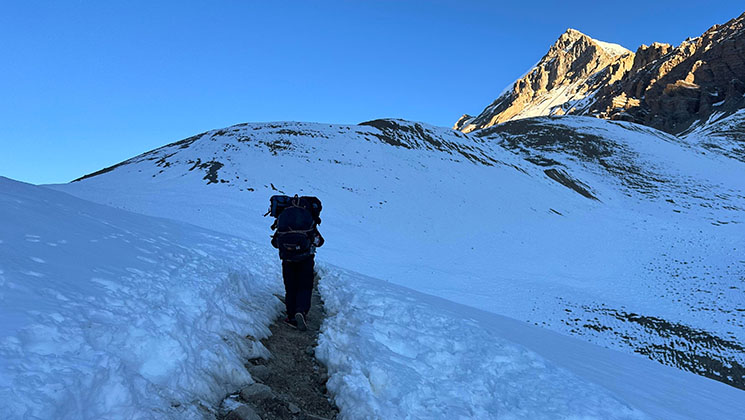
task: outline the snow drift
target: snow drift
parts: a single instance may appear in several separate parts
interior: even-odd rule
[[[59,192],[0,178],[0,375],[0,417],[33,419],[196,418],[207,416],[204,410],[220,401],[226,393],[252,380],[243,365],[246,357],[264,354],[263,345],[244,339],[248,335],[259,338],[269,335],[267,326],[279,310],[279,301],[271,295],[281,290],[274,255],[258,249],[249,242],[177,222],[143,216],[87,202]]]

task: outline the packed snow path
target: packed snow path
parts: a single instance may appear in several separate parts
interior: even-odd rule
[[[251,419],[251,411],[263,419],[293,420],[302,419],[332,419],[337,417],[338,411],[327,392],[326,383],[328,377],[326,368],[315,359],[314,354],[321,324],[325,315],[320,295],[316,286],[312,296],[312,305],[307,318],[308,331],[300,331],[284,322],[285,314],[281,314],[270,327],[272,335],[261,341],[271,355],[268,359],[256,358],[249,361],[247,367],[258,384],[251,385],[243,389],[240,394],[232,395],[225,401],[223,411],[228,413],[223,419],[230,420],[242,420]]]

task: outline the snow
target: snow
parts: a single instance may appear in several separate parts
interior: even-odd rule
[[[316,354],[329,368],[332,374],[327,386],[337,395],[336,401],[346,419],[371,418],[420,418],[541,419],[578,418],[629,419],[647,418],[642,413],[619,401],[602,388],[581,380],[568,372],[553,366],[535,353],[504,339],[476,321],[462,318],[456,311],[443,311],[442,306],[423,301],[422,297],[410,291],[348,273],[340,274],[327,271],[321,284],[330,318],[325,321]]]
[[[202,418],[198,404],[213,405],[235,388],[252,380],[243,367],[245,357],[266,354],[261,344],[250,344],[243,338],[248,334],[259,338],[269,335],[267,325],[279,310],[279,301],[271,295],[281,290],[273,254],[259,251],[245,240],[214,233],[185,224],[137,215],[81,200],[59,192],[0,178],[0,316],[0,412],[5,419],[24,418],[84,419],[117,418]]]
[[[614,57],[619,56],[630,53],[632,52],[620,45],[601,41],[594,39],[592,40],[601,47],[605,52]]]
[[[627,178],[558,150],[545,156],[562,163],[569,173],[590,186],[600,201],[590,201],[545,176],[543,169],[500,147],[500,137],[479,140],[448,130],[422,125],[433,136],[480,152],[500,163],[493,166],[477,165],[453,154],[436,150],[396,147],[377,141],[373,127],[314,124],[252,124],[223,130],[232,134],[219,137],[209,133],[189,148],[169,147],[106,174],[75,183],[56,187],[80,196],[146,214],[180,220],[263,243],[267,235],[268,220],[261,217],[274,190],[319,195],[324,201],[323,233],[327,240],[322,259],[335,265],[484,310],[531,322],[596,343],[628,351],[635,347],[619,337],[628,334],[646,340],[663,340],[640,326],[617,320],[607,309],[652,316],[707,331],[743,343],[745,334],[740,325],[745,314],[734,312],[739,300],[736,283],[745,269],[737,260],[745,236],[742,167],[739,163],[704,155],[672,137],[645,127],[581,117],[564,117],[546,122],[602,137],[616,146],[619,156],[603,159],[622,168],[643,168],[638,177],[645,190],[629,189]],[[202,172],[189,170],[197,159],[222,161],[221,177],[232,182],[207,185]],[[582,327],[599,317],[613,330],[604,332]],[[290,141],[290,149],[277,154],[263,145]],[[173,152],[166,169],[152,164]],[[234,142],[231,137],[250,139]]]
[[[275,254],[266,246],[181,223],[138,215],[98,205],[51,190],[0,178],[0,217],[11,222],[0,225],[0,316],[0,412],[7,418],[97,419],[102,418],[209,418],[224,396],[253,380],[243,367],[245,358],[268,355],[256,340],[268,335],[267,325],[278,313],[280,303],[272,294],[282,291]],[[568,418],[637,419],[734,418],[745,408],[742,392],[720,383],[566,337],[524,323],[431,296],[321,262],[321,291],[328,309],[315,354],[329,367],[329,387],[344,419],[433,418],[563,419]]]
[[[697,124],[692,125],[688,132],[684,134],[684,139],[692,144],[700,145],[716,153],[738,158],[742,161],[745,161],[745,151],[742,146],[742,129],[745,118],[745,109],[740,109],[734,113],[727,115],[721,112],[714,112],[705,122],[701,121]]]
[[[458,304],[330,266],[324,266],[320,285],[329,317],[324,323],[316,354],[328,367],[331,377],[327,385],[334,394],[343,419],[370,418],[380,419],[397,418],[563,419],[571,418],[624,419],[654,418],[670,420],[700,418],[740,418],[745,409],[745,396],[740,390],[646,360],[589,344],[511,319]]]
[[[668,346],[680,337],[658,335],[606,313],[610,309],[654,317],[743,343],[741,296],[744,190],[741,163],[719,156],[701,155],[701,149],[642,126],[567,116],[542,122],[602,137],[614,150],[599,163],[569,152],[570,137],[540,152],[589,187],[599,200],[589,200],[547,177],[542,168],[527,162],[519,152],[502,148],[503,135],[479,138],[423,124],[405,123],[407,136],[389,141],[374,127],[299,123],[248,124],[208,132],[193,141],[160,148],[100,176],[52,188],[107,205],[171,220],[149,218],[88,203],[42,188],[4,182],[2,216],[23,222],[0,226],[0,292],[20,302],[2,310],[4,343],[22,342],[25,333],[52,327],[47,336],[77,337],[83,362],[77,363],[67,350],[44,345],[0,354],[1,366],[38,366],[38,382],[0,367],[0,403],[13,404],[13,413],[49,410],[63,418],[91,418],[109,413],[162,413],[167,419],[198,416],[193,400],[209,406],[250,377],[241,372],[237,357],[262,351],[260,346],[243,350],[237,337],[267,335],[265,325],[277,312],[278,301],[270,294],[281,291],[276,258],[268,244],[269,220],[261,217],[276,191],[319,195],[325,204],[321,230],[328,241],[318,256],[325,273],[320,288],[329,310],[317,351],[330,368],[330,388],[345,417],[399,418],[408,411],[433,418],[442,410],[450,417],[551,418],[734,418],[745,409],[743,391],[630,354],[640,345]],[[57,380],[50,370],[118,378],[122,392],[97,391],[93,382],[72,388],[63,399],[48,391],[34,401],[33,384]],[[20,289],[21,279],[40,286],[51,303],[32,314],[21,300],[36,298],[36,288]],[[100,344],[82,326],[105,322],[114,337]],[[636,170],[647,191],[629,185],[624,173],[609,172],[604,164]],[[201,164],[219,160],[218,182],[209,184]],[[211,321],[201,326],[189,323],[211,310]],[[721,348],[718,355],[739,361],[742,356]],[[199,359],[200,349],[217,350],[218,355]],[[25,203],[38,193],[48,203]],[[492,164],[477,164],[459,149]],[[193,307],[190,318],[173,308]],[[68,309],[89,307],[109,315]],[[607,329],[584,328],[595,321]],[[67,211],[54,211],[58,200]],[[433,140],[412,135],[419,130]]]

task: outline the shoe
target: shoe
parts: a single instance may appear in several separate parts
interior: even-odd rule
[[[301,331],[305,331],[307,330],[307,326],[305,318],[303,314],[298,312],[295,316],[295,320],[297,328]]]
[[[284,320],[285,323],[295,328],[297,328],[297,323],[296,319],[292,319],[288,317],[287,316]]]

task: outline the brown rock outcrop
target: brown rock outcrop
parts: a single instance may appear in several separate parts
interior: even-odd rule
[[[724,118],[745,107],[745,14],[722,25],[715,25],[699,37],[687,40],[677,47],[659,43],[639,47],[635,54],[608,48],[608,44],[596,41],[574,30],[565,32],[532,71],[514,83],[511,90],[501,96],[476,117],[456,127],[466,133],[510,120],[533,116],[559,114],[587,115],[601,118],[627,120],[647,125],[674,134],[680,134],[705,125],[713,118]]]
[[[462,119],[454,126],[462,131],[468,132],[500,123],[512,119],[539,115],[562,114],[574,111],[576,104],[599,87],[619,79],[630,69],[633,62],[633,54],[617,45],[601,43],[573,29],[567,29],[551,47],[548,52],[532,70],[513,84],[511,88],[482,112],[479,116],[466,120]]]

